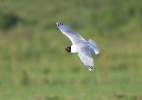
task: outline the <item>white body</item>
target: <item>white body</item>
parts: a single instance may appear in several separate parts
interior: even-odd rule
[[[89,40],[84,42],[87,42],[83,44],[88,45],[89,45],[91,50],[91,54],[95,54],[95,55],[99,54],[100,51],[97,46],[93,40],[89,39]],[[72,50],[71,48],[71,53],[78,53],[78,47],[77,49],[75,45],[73,45],[71,46]]]

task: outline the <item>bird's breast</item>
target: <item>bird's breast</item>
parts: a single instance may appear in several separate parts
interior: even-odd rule
[[[71,53],[78,53],[78,47],[73,45],[71,47]]]

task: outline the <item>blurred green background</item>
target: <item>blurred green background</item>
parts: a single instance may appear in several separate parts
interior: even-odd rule
[[[71,1],[63,0],[0,0],[0,100],[142,100],[142,0],[69,0]],[[71,27],[72,29],[80,34],[87,40],[91,38],[96,42],[100,50],[100,54],[96,56],[93,55],[95,65],[95,69],[93,72],[89,72],[84,66],[80,60],[77,54],[63,53],[61,51],[72,44],[66,36],[62,34],[56,26],[55,22],[61,22]]]

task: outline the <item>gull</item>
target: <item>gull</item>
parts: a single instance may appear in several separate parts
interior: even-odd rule
[[[98,48],[96,44],[93,40],[90,39],[87,41],[80,35],[72,30],[70,27],[62,23],[58,22],[56,22],[56,24],[60,31],[70,39],[72,43],[72,46],[68,46],[65,50],[61,51],[63,52],[78,53],[78,55],[80,59],[88,70],[91,71],[93,71],[94,67],[94,63],[93,59],[91,55],[94,54],[96,55],[99,54],[100,50]]]

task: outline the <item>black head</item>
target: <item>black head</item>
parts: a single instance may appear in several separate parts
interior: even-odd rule
[[[68,47],[64,50],[61,52],[71,52],[71,46]]]

